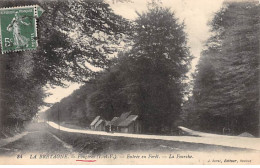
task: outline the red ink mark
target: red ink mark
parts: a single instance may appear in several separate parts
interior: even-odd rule
[[[88,162],[96,162],[96,160],[77,160],[75,161]]]

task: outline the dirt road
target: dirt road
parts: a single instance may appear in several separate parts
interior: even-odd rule
[[[55,123],[48,123],[51,125],[41,124],[32,124],[26,129],[26,133],[22,136],[18,135],[16,141],[14,137],[8,144],[8,140],[5,140],[5,143],[0,144],[0,156],[14,156],[18,154],[32,154],[36,153],[47,154],[95,154],[106,153],[137,152],[135,151],[144,152],[171,152],[190,151],[194,152],[223,151],[253,150],[249,148],[246,149],[233,147],[246,144],[241,144],[235,143],[234,139],[226,140],[221,139],[218,143],[216,138],[197,137],[181,136],[166,136],[134,134],[109,133],[97,131],[81,130],[71,129],[56,125]],[[226,145],[220,145],[223,140],[223,144],[232,141],[234,142],[230,146]],[[60,131],[56,129],[60,127]]]
[[[18,135],[18,136],[17,140],[13,141],[10,137],[11,142],[0,146],[0,156],[13,156],[19,154],[41,153],[53,153],[51,154],[60,153],[71,153],[72,151],[72,147],[62,141],[55,135],[54,135],[47,130],[45,126],[36,124],[34,124],[29,126],[25,135],[21,136]],[[8,141],[8,138],[7,140],[4,141]]]
[[[183,142],[197,144],[214,145],[226,147],[245,149],[254,150],[260,151],[260,138],[249,138],[245,137],[229,136],[223,136],[215,135],[215,137],[212,133],[211,136],[193,137],[195,136],[167,136],[155,135],[137,134],[117,133],[113,133],[113,134],[102,131],[83,130],[67,128],[62,126],[60,126],[53,122],[49,122],[48,124],[52,127],[56,129],[59,129],[66,132],[77,133],[87,134],[92,135],[97,135],[113,137],[123,137],[132,138],[145,139],[162,140],[178,142]]]

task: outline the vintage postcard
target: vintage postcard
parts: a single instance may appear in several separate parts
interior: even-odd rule
[[[0,66],[0,165],[260,165],[260,158],[259,72],[260,30],[260,2],[256,0],[0,0],[0,25],[1,43]]]

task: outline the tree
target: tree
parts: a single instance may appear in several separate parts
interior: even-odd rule
[[[131,74],[127,90],[131,94],[130,105],[130,110],[140,115],[143,121],[145,131],[148,132],[162,133],[163,131],[168,132],[173,126],[180,113],[184,87],[182,82],[188,69],[191,58],[187,44],[186,34],[183,32],[184,24],[179,22],[173,13],[167,8],[160,7],[158,4],[154,6],[150,6],[147,13],[138,14],[139,16],[136,20],[134,39],[134,45],[130,56],[134,60],[131,69]]]
[[[199,124],[201,129],[205,131],[210,131],[222,133],[224,127],[231,129],[231,133],[236,134],[246,131],[256,135],[257,125],[258,123],[259,93],[255,91],[258,90],[259,84],[259,34],[260,36],[259,27],[259,6],[257,3],[249,2],[229,2],[216,14],[211,24],[213,34],[206,44],[206,49],[202,52],[199,64],[195,82],[193,94],[194,100],[193,109],[194,107],[200,118]]]
[[[2,75],[1,82],[2,86],[1,87],[1,114],[2,124],[11,126],[18,123],[20,127],[24,120],[30,120],[34,116],[38,110],[38,106],[44,105],[43,99],[45,96],[42,86],[34,83],[33,80],[34,80],[30,74],[32,70],[30,65],[31,65],[30,59],[26,54],[23,58],[19,57],[19,53],[14,53],[8,56],[3,54],[1,61],[2,61],[4,71],[1,71]]]
[[[107,71],[102,73],[99,77],[95,79],[95,91],[91,95],[90,100],[90,104],[93,109],[97,115],[100,115],[106,119],[110,121],[113,117],[120,116],[124,112],[130,111],[129,101],[129,97],[131,93],[126,92],[128,85],[128,78],[130,74],[129,68],[131,68],[132,64],[131,58],[129,58],[127,53],[119,53],[117,58],[113,59],[114,65]]]
[[[20,116],[23,121],[25,115],[31,116],[31,110],[35,114],[43,103],[44,94],[41,88],[47,84],[63,86],[64,80],[75,82],[85,82],[91,77],[96,75],[91,66],[102,68],[106,68],[110,66],[110,62],[109,57],[113,54],[117,52],[117,47],[127,35],[127,31],[130,26],[130,22],[117,15],[115,15],[108,5],[101,0],[97,1],[45,1],[37,0],[23,1],[8,0],[0,2],[0,7],[8,7],[28,5],[33,5],[37,4],[42,7],[45,11],[38,21],[38,33],[39,47],[34,51],[27,51],[16,53],[9,53],[1,56],[3,61],[1,65],[5,71],[1,71],[1,78],[1,101],[1,111],[1,116],[10,117],[15,120],[14,116]],[[34,101],[35,105],[28,105],[30,101]],[[41,97],[41,101],[38,100],[38,96]],[[34,95],[26,94],[29,92]]]
[[[51,108],[46,111],[45,119],[57,122],[65,122],[71,124],[81,126],[85,126],[83,127],[89,126],[92,120],[96,115],[95,111],[91,109],[90,105],[89,104],[89,99],[94,90],[94,84],[90,83],[87,83],[76,90],[70,95],[67,97],[63,98],[60,102],[53,104]]]
[[[113,12],[109,7],[109,5],[100,0],[98,1],[57,1],[40,4],[46,9],[45,13],[39,22],[40,33],[42,41],[41,48],[35,54],[35,63],[39,68],[35,71],[35,75],[40,76],[50,82],[60,85],[62,80],[69,80],[75,82],[82,82],[86,81],[96,73],[92,71],[91,67],[104,68],[108,68],[110,65],[109,57],[118,51],[119,45],[124,39],[123,36],[126,35],[130,27],[130,22],[115,14]]]
[[[132,49],[119,53],[117,58],[110,60],[111,64],[110,68],[91,79],[94,86],[93,92],[87,94],[90,95],[89,102],[91,108],[96,115],[100,115],[110,121],[114,116],[119,116],[124,112],[131,112],[140,116],[143,124],[144,132],[155,133],[169,133],[180,113],[182,100],[184,93],[184,86],[182,82],[188,69],[191,58],[186,42],[186,35],[183,30],[184,24],[180,24],[170,9],[155,6],[150,8],[147,13],[140,14],[134,24],[132,37],[133,41]]]

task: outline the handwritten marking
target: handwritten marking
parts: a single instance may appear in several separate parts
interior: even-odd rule
[[[96,160],[77,160],[75,161],[88,162],[96,162]]]

